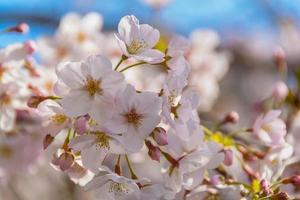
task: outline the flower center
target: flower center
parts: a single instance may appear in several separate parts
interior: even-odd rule
[[[135,54],[140,50],[148,47],[147,43],[143,40],[134,40],[129,44],[131,45],[127,46],[127,51],[131,54]]]
[[[82,42],[84,42],[87,38],[86,34],[82,32],[78,32],[76,36],[77,41],[81,43]]]
[[[132,108],[129,113],[124,114],[124,116],[129,124],[133,124],[136,127],[141,124],[142,117],[143,117],[142,115],[137,113],[135,108]]]
[[[100,80],[96,80],[94,79],[90,76],[89,75],[86,79],[85,91],[86,90],[88,91],[90,96],[93,97],[97,93],[102,94],[101,83],[101,81]]]
[[[51,117],[51,120],[54,124],[59,125],[63,124],[67,119],[67,117],[65,115],[61,114],[55,114],[55,115]]]
[[[5,146],[0,146],[0,156],[4,157],[5,158],[10,158],[11,157],[13,152],[11,148],[9,146],[3,145]]]
[[[270,132],[270,131],[272,128],[270,124],[263,124],[261,127],[264,131],[269,132]]]
[[[66,48],[62,46],[60,48],[59,46],[56,50],[56,57],[59,59],[65,58],[67,56],[68,52]]]
[[[119,196],[120,196],[125,193],[128,193],[129,191],[123,183],[111,182],[109,189],[109,192],[113,192]]]
[[[96,132],[97,142],[96,146],[100,148],[108,149],[110,148],[109,143],[110,137],[104,133],[102,132]]]
[[[8,105],[11,101],[11,97],[8,93],[4,92],[4,93],[0,95],[0,106]]]

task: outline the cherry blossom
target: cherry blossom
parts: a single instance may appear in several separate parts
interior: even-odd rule
[[[135,152],[141,149],[143,145],[145,138],[149,136],[155,127],[159,124],[160,120],[159,114],[161,107],[161,100],[156,93],[148,92],[137,93],[132,85],[128,85],[124,91],[119,93],[115,100],[114,113],[111,120],[104,125],[115,134],[121,134],[121,143],[127,146],[125,148],[129,151]]]
[[[137,59],[137,60],[141,60],[150,63],[158,63],[163,62],[164,54],[158,50],[152,49],[158,41],[160,35],[158,30],[154,28],[147,24],[139,24],[139,20],[135,16],[131,15],[132,16],[126,16],[121,19],[118,26],[118,31],[119,33],[115,36],[118,40],[119,45],[124,55],[128,57],[133,57]]]
[[[256,120],[253,126],[253,130],[255,135],[265,144],[269,146],[278,146],[284,143],[284,137],[286,134],[286,126],[284,122],[279,118],[281,111],[279,110],[272,110],[264,114],[260,115]]]
[[[108,134],[100,130],[95,130],[90,133],[91,134],[78,136],[71,140],[70,144],[70,147],[77,151],[81,151],[81,157],[83,165],[87,168],[93,172],[97,172],[99,170],[97,169],[101,167],[103,161],[108,153],[121,154],[125,153],[125,151],[122,147],[117,137],[111,134]]]
[[[114,173],[112,173],[105,171],[100,171],[98,175],[91,181],[85,185],[85,189],[88,190],[93,190],[96,194],[97,198],[105,200],[107,199],[118,200],[116,199],[129,200],[136,200],[140,199],[140,194],[138,186],[133,180],[118,175]]]
[[[101,111],[104,106],[109,106],[109,102],[112,97],[117,91],[119,89],[123,87],[124,76],[117,72],[112,71],[112,67],[110,61],[104,57],[99,55],[97,56],[91,56],[85,59],[81,62],[69,62],[60,64],[57,68],[57,75],[59,80],[56,86],[57,90],[56,91],[62,98],[61,103],[67,115],[76,116],[84,115],[88,113],[94,117],[97,120],[101,121],[103,117]]]

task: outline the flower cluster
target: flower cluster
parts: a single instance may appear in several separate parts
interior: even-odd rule
[[[218,121],[208,122],[200,119],[200,113],[210,110],[218,92],[218,83],[226,73],[229,65],[228,53],[216,51],[220,39],[214,32],[197,30],[191,34],[190,40],[178,35],[168,37],[155,28],[147,24],[143,24],[133,15],[123,16],[118,25],[118,31],[114,34],[101,32],[102,17],[94,12],[82,17],[73,13],[64,17],[53,37],[41,38],[37,40],[42,64],[38,65],[30,55],[36,50],[33,41],[8,46],[0,51],[0,176],[13,174],[21,169],[27,169],[38,157],[41,150],[54,151],[50,163],[55,169],[65,172],[73,182],[94,193],[98,199],[125,200],[174,200],[223,199],[288,199],[292,196],[296,196],[300,184],[298,146],[300,121],[299,104],[300,85],[296,88],[290,88],[281,80],[275,83],[271,95],[259,103],[259,113],[253,123],[247,128],[238,128],[234,125],[239,124],[239,113],[232,111]],[[282,52],[275,55],[275,62],[282,71],[286,70],[285,58]],[[26,32],[23,23],[7,31]],[[296,72],[296,79],[300,84],[300,73]]]

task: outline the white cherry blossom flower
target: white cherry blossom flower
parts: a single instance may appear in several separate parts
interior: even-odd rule
[[[180,159],[178,164],[179,166],[174,168],[166,174],[166,178],[169,180],[168,184],[170,184],[171,188],[178,192],[180,191],[182,187],[185,189],[190,190],[194,188],[200,184],[203,180],[205,171],[209,169],[213,169],[217,167],[221,164],[224,159],[224,155],[221,151],[221,146],[214,142],[207,142],[196,150],[184,156]]]
[[[113,112],[114,112],[112,119],[107,122],[105,126],[113,132],[117,134],[121,134],[121,142],[125,145],[127,150],[135,152],[139,151],[143,147],[144,139],[149,136],[155,127],[159,124],[160,120],[159,114],[161,107],[161,100],[156,93],[149,92],[145,92],[137,93],[132,85],[128,85],[124,91],[120,92],[116,98],[115,105]]]
[[[56,85],[56,91],[62,98],[61,103],[67,115],[72,116],[77,116],[84,115],[88,113],[96,120],[100,123],[106,113],[101,112],[101,108],[109,106],[111,98],[114,96],[118,89],[123,87],[124,76],[120,73],[113,71],[110,61],[102,56],[98,55],[96,56],[91,56],[85,59],[81,62],[69,62],[60,64],[57,68],[58,81]]]
[[[62,61],[78,61],[88,56],[94,54],[102,52],[100,46],[103,40],[103,36],[101,30],[103,25],[103,21],[102,16],[96,13],[92,12],[85,15],[86,16],[81,16],[75,13],[70,13],[64,16],[61,20],[58,29],[53,37],[42,37],[37,40],[37,42],[42,61],[45,65],[53,67],[58,63]]]
[[[256,136],[266,145],[271,146],[279,146],[283,144],[284,142],[284,137],[286,134],[286,126],[283,120],[279,118],[281,111],[279,110],[271,110],[266,113],[259,116],[254,123],[253,127],[253,131]]]
[[[108,171],[101,171],[97,176],[88,183],[85,186],[85,190],[92,190],[95,192],[96,196],[99,200],[140,200],[140,193],[139,188],[135,181],[132,180],[127,178]]]
[[[99,130],[95,130],[86,135],[82,135],[78,136],[71,140],[69,146],[75,150],[81,152],[81,157],[83,165],[91,171],[96,173],[98,170],[98,168],[102,166],[102,163],[108,153],[117,154],[124,154],[125,152],[124,148],[122,146],[118,140],[118,136],[111,134],[107,134],[107,132]]]
[[[18,89],[15,84],[11,83],[3,84],[0,83],[0,131],[10,131],[13,127],[15,123],[16,114],[15,111],[15,103],[16,99],[14,99],[18,93]]]
[[[140,25],[138,20],[134,15],[129,15],[122,18],[119,23],[118,28],[118,34],[115,35],[117,39],[120,47],[124,55],[128,57],[133,57],[139,60],[144,61],[150,63],[161,63],[164,59],[164,54],[158,50],[152,49],[155,46],[159,39],[160,35],[159,31],[147,24],[142,24]]]
[[[43,125],[48,134],[54,136],[69,125],[71,121],[69,117],[65,115],[65,113],[62,107],[56,102],[52,100],[46,100],[39,104],[37,109],[39,114],[43,119]]]

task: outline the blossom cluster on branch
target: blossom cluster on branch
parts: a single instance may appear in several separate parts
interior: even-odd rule
[[[6,47],[0,50],[0,177],[7,178],[19,170],[27,169],[39,156],[43,148],[54,152],[50,162],[55,169],[65,172],[71,180],[80,185],[86,190],[94,192],[98,199],[133,200],[143,199],[148,200],[249,199],[289,199],[300,185],[300,178],[297,174],[297,165],[300,159],[297,153],[297,132],[299,128],[299,88],[289,88],[282,80],[275,84],[271,96],[261,102],[260,107],[261,113],[250,128],[234,130],[230,125],[239,123],[239,114],[232,110],[220,121],[211,126],[201,122],[199,112],[209,110],[217,96],[218,82],[227,72],[229,61],[228,53],[214,51],[219,43],[218,36],[210,31],[194,31],[190,40],[178,35],[166,36],[161,34],[159,30],[147,24],[143,24],[133,15],[123,16],[118,25],[118,32],[114,34],[101,33],[102,19],[97,13],[91,13],[83,17],[73,13],[64,18],[54,36],[41,38],[37,40],[42,63],[40,67],[31,55],[36,49],[35,43],[31,41]],[[286,68],[283,52],[278,52],[274,58],[279,69],[284,76]],[[25,24],[6,31],[19,31]],[[296,78],[300,83],[299,72],[295,72]]]

